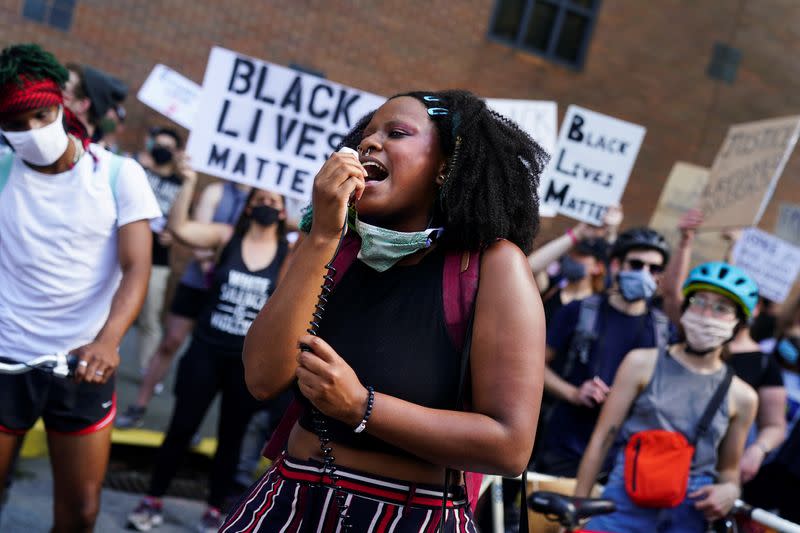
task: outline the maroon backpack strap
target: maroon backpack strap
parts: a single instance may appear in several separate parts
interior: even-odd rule
[[[274,461],[286,447],[291,430],[302,415],[304,408],[297,400],[293,399],[275,430],[267,442],[262,452],[262,456]],[[354,262],[360,249],[361,241],[354,232],[349,231],[342,242],[340,249],[332,264],[335,271],[333,278],[333,288],[341,280],[344,274]]]
[[[445,257],[443,272],[443,291],[444,317],[451,340],[458,351],[462,351],[467,325],[476,299],[480,262],[480,252],[476,251],[466,252],[448,252]]]

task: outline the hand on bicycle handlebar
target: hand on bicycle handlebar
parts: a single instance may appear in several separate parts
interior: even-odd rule
[[[120,362],[119,354],[116,346],[112,346],[106,343],[100,341],[96,341],[71,351],[79,359],[75,371],[75,382],[100,383],[105,383],[113,374]]]
[[[740,493],[739,487],[732,483],[728,482],[726,483],[719,483],[705,486],[689,494],[689,497],[697,500],[694,505],[697,510],[702,512],[707,520],[712,521],[720,519],[724,517],[729,513]]]

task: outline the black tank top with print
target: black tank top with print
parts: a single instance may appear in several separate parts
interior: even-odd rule
[[[220,351],[241,358],[245,334],[260,310],[274,291],[281,266],[287,254],[289,244],[284,240],[280,241],[273,261],[266,267],[256,271],[250,271],[244,262],[242,255],[242,236],[234,236],[223,251],[214,271],[209,299],[199,317],[193,336]]]
[[[445,323],[443,299],[443,279],[444,253],[438,250],[430,253],[417,265],[395,266],[381,274],[358,260],[352,264],[332,293],[319,329],[319,336],[331,345],[342,358],[352,367],[364,386],[373,386],[376,391],[427,407],[441,409],[456,408],[461,354],[453,345]],[[357,448],[403,455],[408,453],[370,435],[368,431],[358,434],[353,432],[354,428],[324,416],[334,442]],[[309,408],[300,419],[300,426],[313,432],[314,427]],[[308,407],[310,403],[296,390],[297,397]],[[381,409],[377,399],[375,409]]]

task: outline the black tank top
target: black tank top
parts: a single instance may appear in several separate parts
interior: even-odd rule
[[[245,334],[260,310],[274,291],[280,269],[288,251],[288,245],[284,239],[280,241],[273,261],[266,267],[257,271],[249,271],[242,258],[242,236],[234,236],[222,252],[219,263],[215,267],[209,299],[200,315],[194,333],[194,337],[213,346],[221,352],[241,358]]]
[[[358,260],[353,263],[330,296],[319,333],[353,369],[365,386],[373,386],[376,391],[430,408],[452,409],[456,407],[461,355],[452,344],[444,319],[443,280],[444,253],[434,250],[416,265],[393,267],[381,274]],[[354,428],[324,416],[333,440],[352,447],[401,455],[408,453],[365,433],[353,433]],[[310,409],[306,409],[299,422],[302,427],[313,432],[314,428]],[[298,397],[308,408],[311,404],[297,391]]]

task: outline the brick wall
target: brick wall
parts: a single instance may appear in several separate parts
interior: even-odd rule
[[[709,167],[730,123],[800,113],[800,70],[795,59],[800,40],[794,21],[800,20],[800,3],[795,0],[703,0],[658,0],[604,0],[583,70],[575,71],[489,41],[485,36],[495,0],[274,0],[266,3],[249,0],[113,0],[78,0],[71,29],[64,32],[21,19],[22,0],[0,0],[0,45],[35,40],[56,53],[60,59],[91,64],[127,80],[134,94],[156,62],[164,63],[200,83],[210,46],[217,44],[284,65],[296,63],[324,72],[329,79],[384,95],[414,88],[464,87],[484,96],[557,100],[561,114],[571,102],[646,126],[648,131],[624,199],[628,224],[646,223],[673,162],[680,159]],[[736,83],[730,86],[709,79],[705,74],[714,41],[722,41],[742,49],[743,57]],[[800,156],[792,157],[762,225],[772,229],[779,201],[800,202]],[[144,125],[164,120],[131,97],[127,105],[130,115],[125,141],[131,149],[140,138]],[[546,235],[561,229],[569,222],[558,219],[544,225]]]

